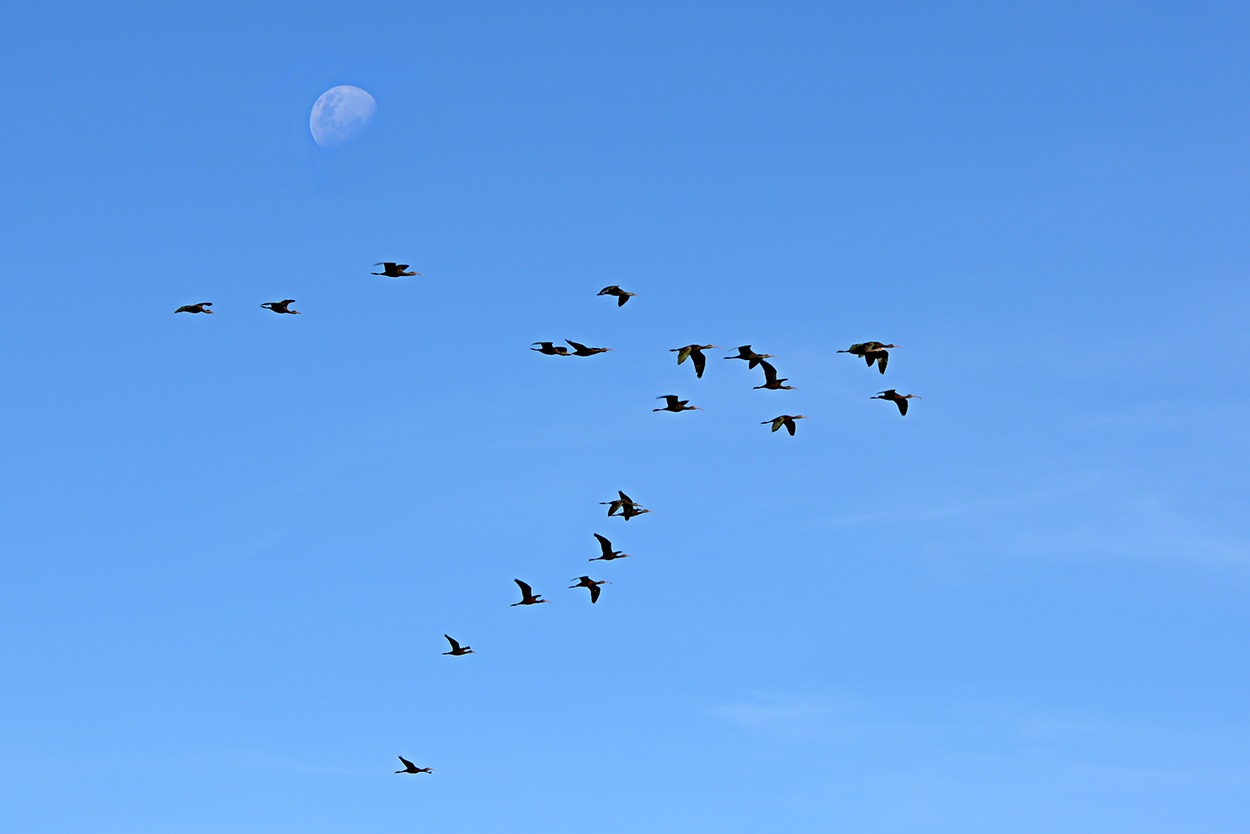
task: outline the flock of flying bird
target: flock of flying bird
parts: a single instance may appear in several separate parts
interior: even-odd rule
[[[789,378],[780,378],[774,365],[767,362],[776,355],[755,352],[750,344],[737,347],[737,353],[722,358],[747,361],[749,370],[760,366],[764,374],[764,383],[753,388],[768,390],[798,390],[787,384]],[[870,368],[875,364],[881,374],[885,374],[890,350],[900,346],[870,340],[836,352],[863,357]],[[605,347],[592,347],[566,339],[567,347],[547,341],[532,343],[531,350],[550,356],[589,357],[613,350]],[[704,351],[720,348],[715,345],[689,344],[669,351],[676,353],[678,366],[690,359],[697,379],[703,377],[707,361]],[[618,491],[618,498],[600,504],[608,506],[608,517],[619,516],[626,521],[652,511],[641,506],[622,491]],[[581,575],[569,589],[587,588],[591,603],[597,603],[604,585],[611,582]],[[652,410],[678,413],[702,409],[673,394],[656,397],[667,402],[664,406]],[[913,394],[900,395],[894,388],[876,393],[872,398],[894,402],[903,416],[907,415],[910,398],[920,398]],[[796,432],[796,422],[806,416],[783,414],[760,424],[769,425],[774,433],[783,428],[793,437]],[[514,579],[522,598],[511,607],[535,605],[550,602],[533,592],[532,586],[520,579]],[[602,553],[588,561],[610,561],[630,556],[614,548],[610,540],[595,532]],[[409,265],[382,261],[383,271],[370,274],[394,278],[422,275],[409,269]],[[262,303],[261,307],[277,314],[300,315],[299,311],[290,308],[294,298]],[[616,297],[618,307],[624,306],[636,293],[626,291],[614,284],[602,289],[597,295]],[[214,314],[211,301],[180,306],[174,313]],[[459,657],[475,653],[472,648],[445,634],[451,649],[443,655]],[[433,773],[433,768],[419,766],[399,755],[404,768],[394,773],[412,774]]]

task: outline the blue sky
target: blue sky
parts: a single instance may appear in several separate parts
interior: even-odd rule
[[[435,831],[544,831],[1243,832],[1250,816],[1249,528],[1245,430],[1250,198],[1250,13],[1240,4],[442,4],[224,4],[191,10],[148,4],[34,6],[10,12],[0,36],[6,91],[0,141],[4,186],[3,429],[0,747],[3,817],[25,832],[347,832],[409,826]],[[307,113],[323,90],[358,84],[378,99],[377,118],[356,141],[329,151],[312,142]],[[797,392],[754,391],[759,372],[714,357],[701,381],[667,349],[694,342],[770,351]],[[884,378],[836,350],[867,339],[899,343]],[[584,361],[539,356],[528,344],[568,338],[616,350]],[[602,514],[618,488],[655,511],[627,524]],[[921,395],[906,418],[869,396],[887,386]],[[377,260],[406,261],[426,277],[393,281],[368,275]],[[594,608],[569,579],[585,572],[613,581]],[[590,565],[598,531],[635,558]],[[794,439],[758,424],[784,412],[808,414]],[[704,412],[652,414],[665,393],[686,396]],[[515,609],[517,576],[553,603]],[[437,769],[432,776],[393,776],[399,754]],[[610,283],[639,293],[624,309],[594,293]],[[258,304],[293,297],[304,317],[273,316]],[[173,316],[176,306],[206,299],[218,316]],[[444,632],[479,652],[447,659]]]

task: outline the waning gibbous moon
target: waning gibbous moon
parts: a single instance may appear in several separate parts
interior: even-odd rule
[[[315,141],[322,147],[332,147],[344,144],[359,135],[372,119],[377,107],[375,99],[366,91],[358,87],[347,85],[340,85],[327,90],[314,103],[309,120],[310,130]]]

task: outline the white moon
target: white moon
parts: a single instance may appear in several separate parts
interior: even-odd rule
[[[375,99],[363,89],[348,85],[340,85],[323,92],[313,105],[309,122],[312,135],[317,144],[327,148],[341,145],[360,134],[372,119],[377,107]]]

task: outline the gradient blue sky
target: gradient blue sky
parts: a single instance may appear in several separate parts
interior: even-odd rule
[[[1241,3],[471,3],[26,4],[0,29],[3,303],[0,657],[0,815],[18,832],[639,832],[1240,832],[1250,823],[1250,547],[1246,371],[1250,342],[1250,11]],[[379,101],[370,130],[333,153],[313,144],[306,121],[314,99],[336,84],[359,84]],[[741,363],[712,359],[702,381],[666,350],[694,341],[768,350],[799,391],[768,393]],[[884,378],[836,350],[867,339],[901,343]],[[617,349],[584,362],[537,356],[528,343],[568,338]],[[617,488],[655,510],[629,524],[602,515]],[[428,277],[394,282],[367,274],[376,260],[405,260]],[[886,386],[922,395],[906,418],[868,396]],[[586,571],[614,581],[595,608],[567,580]],[[598,531],[636,558],[590,566]],[[653,415],[656,395],[686,395],[705,412]],[[793,439],[758,424],[784,412],[810,414]],[[514,609],[519,576],[554,604]],[[398,753],[437,770],[431,777],[393,776]],[[594,292],[614,282],[639,294],[622,310]],[[275,317],[257,304],[288,296],[306,316]],[[217,317],[173,316],[177,305],[211,299]],[[446,631],[481,653],[442,658]]]

